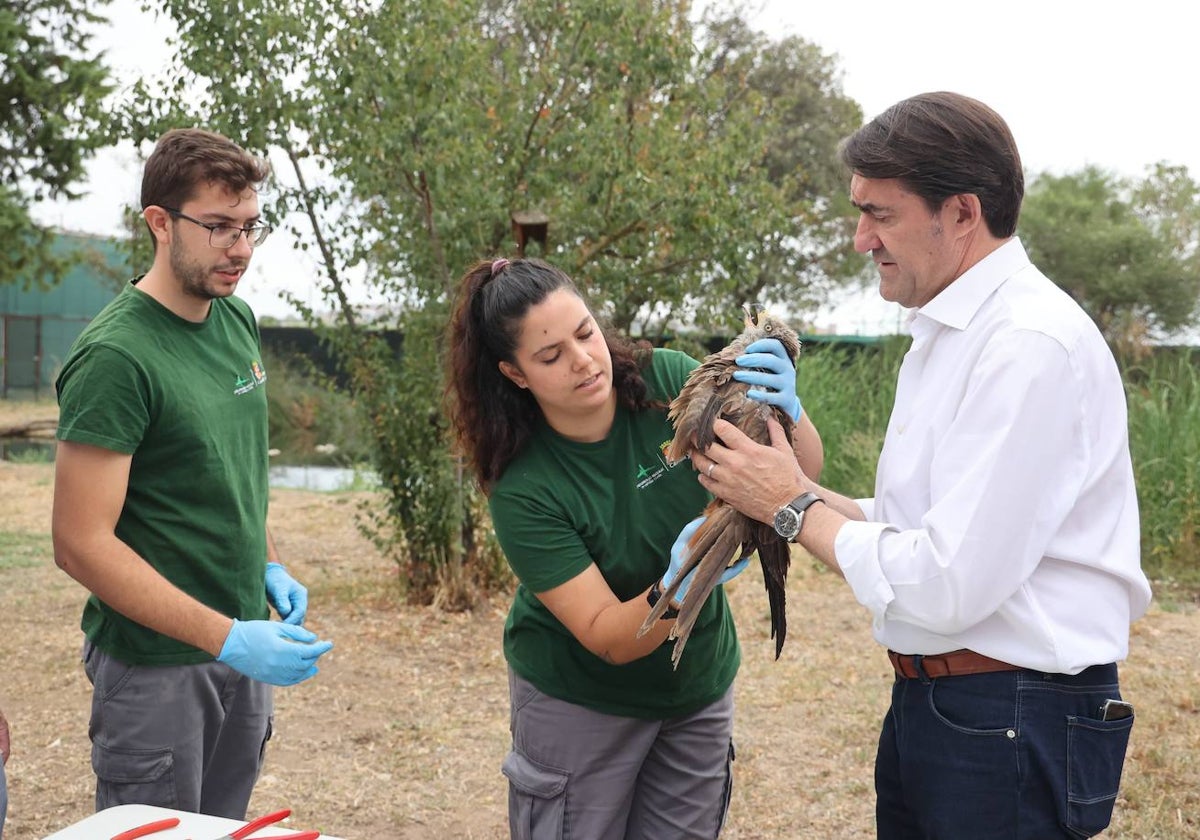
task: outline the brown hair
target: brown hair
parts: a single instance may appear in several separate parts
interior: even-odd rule
[[[1014,234],[1024,193],[1023,171],[1015,141],[1005,121],[993,109],[973,98],[949,92],[935,92],[918,95],[893,105],[842,142],[839,151],[842,162],[854,172],[871,179],[895,179],[924,200],[930,210],[936,212],[950,196],[972,193],[979,198],[987,228],[995,237],[1006,238]]]
[[[458,293],[447,330],[448,355],[445,400],[456,444],[468,462],[485,494],[527,443],[542,413],[533,395],[517,386],[499,370],[499,361],[513,362],[523,319],[530,308],[544,301],[549,294],[561,288],[585,299],[569,276],[560,270],[538,259],[479,261],[460,279]],[[605,330],[603,334],[613,361],[613,384],[620,404],[633,411],[665,406],[651,399],[640,371],[652,352],[648,342],[631,342]]]
[[[179,207],[193,196],[198,186],[205,183],[221,184],[237,195],[249,189],[258,190],[270,173],[269,164],[246,151],[223,135],[197,128],[171,129],[160,138],[145,165],[141,189],[141,205],[143,210],[149,206]]]

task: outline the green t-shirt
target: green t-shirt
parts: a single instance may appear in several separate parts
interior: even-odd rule
[[[266,379],[255,320],[247,304],[234,297],[213,300],[209,318],[198,324],[180,318],[131,283],[83,330],[65,361],[56,383],[60,413],[57,438],[132,455],[126,500],[116,526],[116,535],[177,587],[226,616],[247,620],[268,618],[264,584],[268,492]],[[92,642],[119,660],[132,664],[192,664],[212,660],[210,654],[129,620],[92,595],[83,610],[82,629]]]
[[[619,407],[608,438],[595,444],[565,440],[542,422],[521,454],[510,464],[491,492],[489,505],[497,537],[520,583],[504,629],[504,654],[514,670],[546,694],[605,713],[647,719],[662,719],[691,713],[720,698],[729,687],[740,664],[740,648],[723,587],[716,588],[704,606],[676,671],[669,660],[674,641],[665,643],[649,655],[626,665],[611,665],[587,650],[534,595],[571,580],[594,562],[619,600],[627,600],[643,592],[668,566],[670,548],[682,527],[700,513],[710,498],[687,461],[669,466],[663,453],[674,433],[663,409],[651,409],[635,413]],[[678,393],[696,362],[678,351],[657,350],[643,375],[653,397],[667,402]]]

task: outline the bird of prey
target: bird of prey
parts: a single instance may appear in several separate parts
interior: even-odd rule
[[[676,431],[666,455],[673,462],[708,448],[715,440],[713,425],[718,417],[730,422],[755,441],[770,445],[767,418],[774,414],[791,442],[793,421],[786,411],[745,395],[752,386],[736,381],[732,375],[738,368],[735,361],[755,340],[777,338],[794,364],[800,351],[799,337],[787,325],[757,305],[746,305],[745,330],[723,349],[706,357],[692,372],[678,396],[670,403],[668,416]],[[694,568],[695,575],[685,594],[670,637],[677,640],[671,657],[676,668],[689,635],[704,604],[727,566],[757,550],[770,605],[771,631],[778,658],[786,636],[785,583],[790,561],[789,546],[770,525],[751,519],[717,498],[704,509],[705,521],[689,542],[689,558],[647,617],[637,635],[644,635],[669,607],[681,580]]]

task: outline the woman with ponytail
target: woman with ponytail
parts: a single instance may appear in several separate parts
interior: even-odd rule
[[[449,327],[447,401],[456,442],[487,499],[497,538],[519,582],[504,630],[503,648],[509,669],[512,747],[501,768],[510,781],[510,827],[518,838],[597,838],[716,838],[724,822],[732,781],[733,681],[740,662],[739,644],[723,586],[714,589],[690,637],[687,656],[673,670],[667,638],[674,621],[664,620],[640,639],[636,634],[656,596],[673,581],[709,496],[687,463],[668,463],[662,454],[673,433],[665,411],[697,362],[685,354],[607,335],[570,277],[539,259],[479,262],[463,276]],[[806,417],[797,427],[819,460],[820,440]],[[745,568],[745,558],[726,572],[723,583]]]

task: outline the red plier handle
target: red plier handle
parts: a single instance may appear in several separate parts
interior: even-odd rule
[[[290,809],[284,809],[256,819],[247,823],[243,826],[227,835],[217,838],[217,840],[243,840],[256,831],[284,819],[292,814]],[[320,835],[320,831],[307,831],[286,835],[280,835],[268,840],[317,840]]]
[[[112,837],[111,840],[130,840],[175,827],[180,823],[180,819],[176,817],[171,817],[142,825],[123,832]]]

